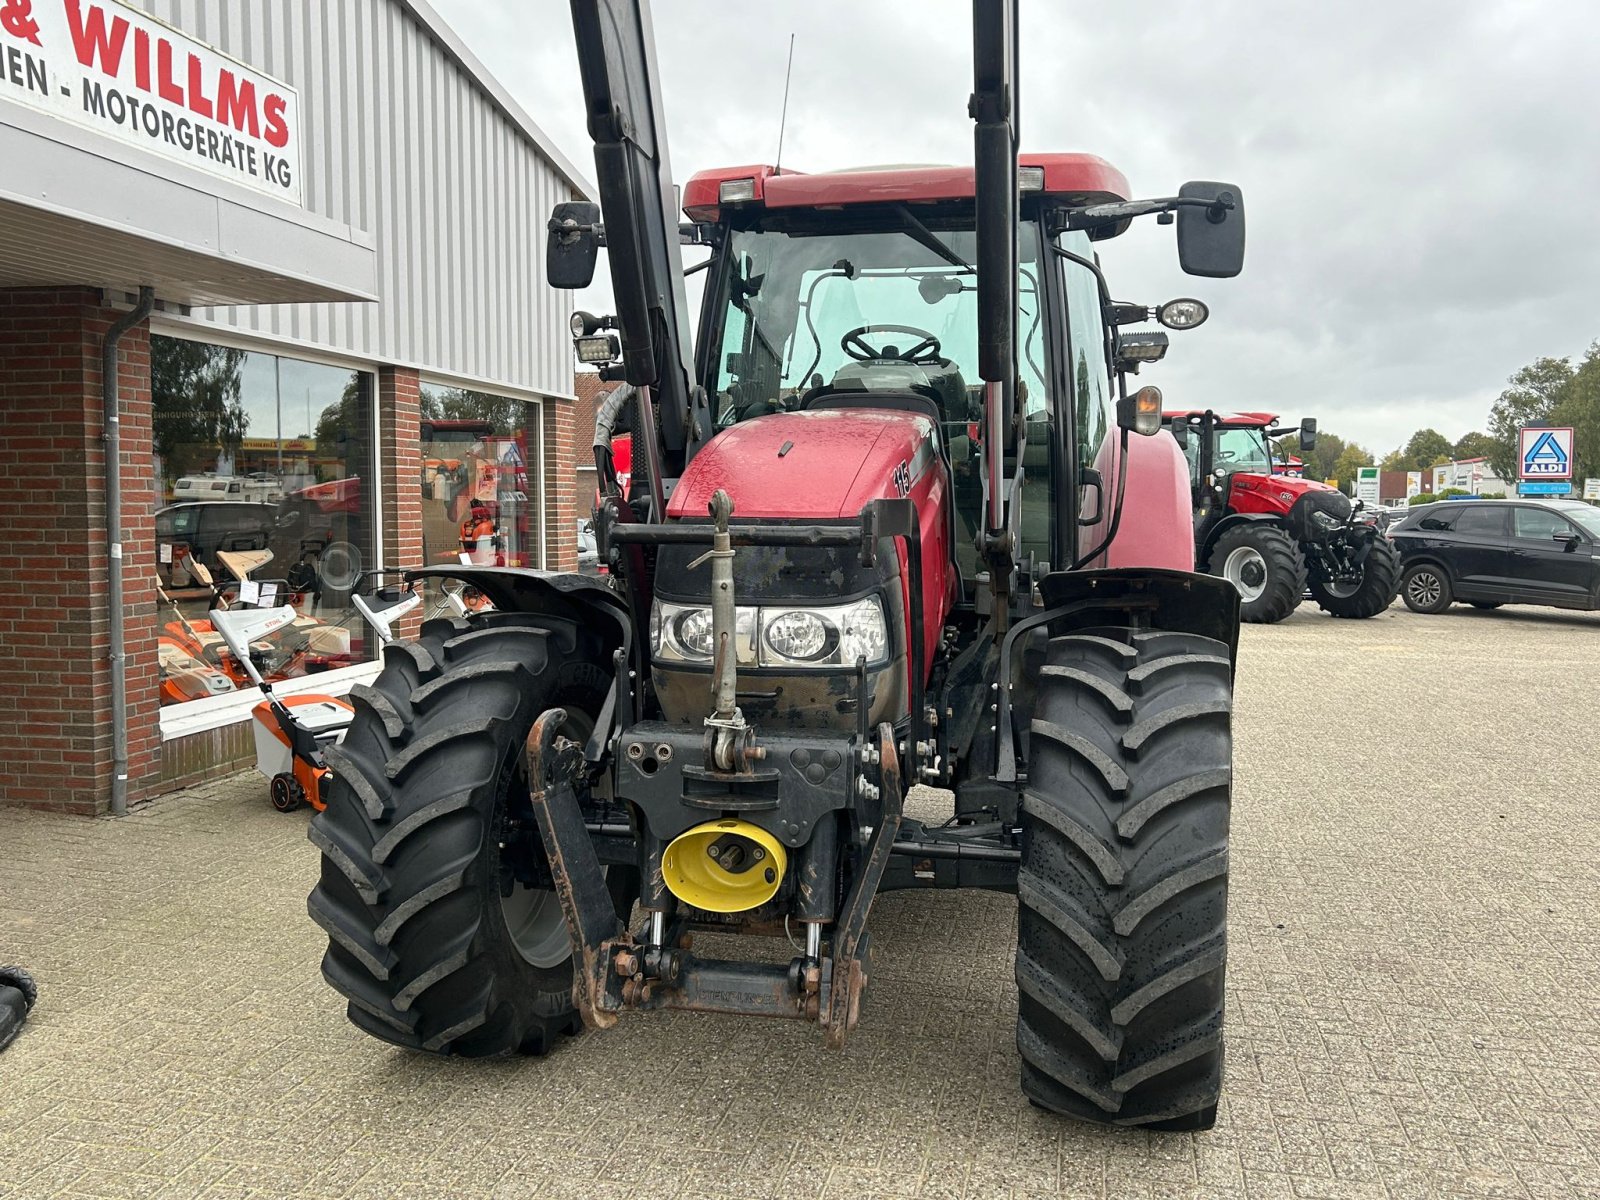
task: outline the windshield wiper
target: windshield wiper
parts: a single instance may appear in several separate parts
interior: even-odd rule
[[[953,265],[962,268],[971,273],[975,273],[975,269],[941,239],[923,224],[905,204],[897,204],[894,209],[905,225],[905,231],[922,245]]]

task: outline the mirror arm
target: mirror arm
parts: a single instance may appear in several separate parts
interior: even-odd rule
[[[1069,212],[1067,216],[1067,229],[1088,230],[1149,214],[1170,212],[1180,207],[1192,206],[1207,208],[1209,220],[1219,224],[1236,205],[1233,200],[1208,200],[1197,197],[1168,197],[1156,199],[1095,205]]]

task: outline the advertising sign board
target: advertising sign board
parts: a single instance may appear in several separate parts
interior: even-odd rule
[[[1570,480],[1572,473],[1573,445],[1573,429],[1569,427],[1561,428],[1522,427],[1519,431],[1518,480]]]
[[[1380,469],[1375,466],[1358,468],[1354,497],[1370,507],[1379,504],[1380,486]]]
[[[301,145],[297,91],[118,0],[6,0],[0,4],[0,97],[296,205],[301,204]]]

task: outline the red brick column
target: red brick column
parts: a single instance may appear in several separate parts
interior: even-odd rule
[[[421,416],[419,375],[414,369],[384,366],[378,371],[377,388],[379,439],[378,455],[384,493],[376,498],[383,541],[383,567],[411,568],[423,565],[420,420]],[[412,614],[397,630],[403,637],[415,636],[421,624],[420,614]]]
[[[11,719],[0,723],[0,800],[87,814],[105,812],[109,805],[112,750],[106,558],[101,354],[105,333],[120,314],[89,289],[21,289],[0,291],[0,691]],[[149,796],[159,775],[160,753],[154,522],[156,486],[153,470],[148,331],[143,325],[127,332],[120,343],[122,469],[130,802]]]
[[[572,445],[576,420],[574,402],[547,398],[542,401],[542,448],[541,479],[545,508],[545,568],[554,571],[574,571],[577,567],[576,521],[579,509],[575,494]]]

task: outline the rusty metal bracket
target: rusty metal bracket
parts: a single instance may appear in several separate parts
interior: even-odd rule
[[[903,787],[893,728],[885,722],[878,726],[877,733],[883,814],[880,826],[873,832],[862,871],[854,883],[834,935],[832,953],[827,965],[826,1007],[823,1013],[826,1045],[837,1050],[858,1021],[862,994],[869,980],[870,959],[867,950],[867,922],[873,901],[885,873],[900,826],[903,803]]]
[[[603,868],[590,838],[573,783],[585,767],[582,745],[557,736],[568,714],[561,708],[543,711],[528,736],[526,751],[530,798],[549,863],[555,891],[565,915],[574,964],[573,1002],[586,1026],[606,1029],[614,1024],[621,999],[611,959],[628,941],[606,885]]]

